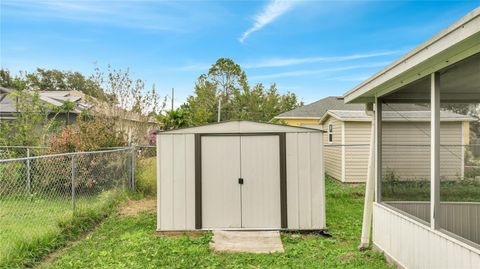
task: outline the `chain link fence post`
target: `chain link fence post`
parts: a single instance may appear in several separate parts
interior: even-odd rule
[[[136,160],[136,148],[135,144],[132,144],[132,158],[131,181],[131,191],[135,191],[135,178]]]
[[[29,159],[30,157],[30,150],[31,149],[27,148],[27,158],[28,158],[26,162],[27,166],[27,189],[29,194],[32,194],[31,175],[31,160]]]
[[[72,167],[71,174],[71,194],[72,210],[72,214],[75,215],[76,208],[75,195],[75,177],[76,167],[75,158],[75,154],[72,154],[71,163],[71,169]]]

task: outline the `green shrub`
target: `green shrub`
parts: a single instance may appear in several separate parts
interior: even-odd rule
[[[59,153],[81,151],[94,151],[102,148],[123,146],[127,145],[126,136],[125,134],[116,130],[114,121],[96,117],[96,118],[84,120],[80,115],[77,119],[77,125],[71,125],[65,128],[56,135],[52,137],[50,141],[52,153]]]

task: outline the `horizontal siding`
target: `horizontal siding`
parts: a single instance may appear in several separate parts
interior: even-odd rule
[[[430,125],[426,122],[382,122],[382,167],[384,176],[387,172],[392,172],[401,179],[409,180],[418,179],[429,179],[430,175]],[[454,180],[462,177],[463,156],[462,137],[462,122],[441,122],[441,165],[440,176],[444,179]]]
[[[440,227],[446,230],[469,240],[480,245],[480,203],[445,202],[441,202],[440,205]],[[430,202],[386,202],[390,205],[409,214],[428,222],[430,221]]]
[[[373,242],[379,248],[398,263],[405,268],[462,268],[469,269],[477,268],[480,264],[480,250],[459,241],[443,234],[437,231],[433,231],[427,226],[415,221],[380,204],[374,203],[373,220]]]
[[[326,131],[323,135],[324,139],[323,139],[325,147],[324,151],[325,153],[325,170],[327,174],[338,180],[342,180],[342,149],[340,145],[342,144],[342,122],[330,117],[323,125],[323,130]],[[332,123],[333,131],[333,142],[329,144],[328,137],[328,125]]]
[[[367,176],[369,152],[369,148],[371,132],[371,122],[345,122],[345,158],[346,156],[345,165],[345,182],[365,182]]]

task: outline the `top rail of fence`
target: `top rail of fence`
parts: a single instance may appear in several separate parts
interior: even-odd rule
[[[16,158],[4,159],[0,159],[0,163],[14,162],[19,161],[38,159],[44,158],[65,157],[63,156],[83,155],[94,154],[105,153],[118,152],[131,150],[131,148],[129,147],[125,147],[121,148],[116,148],[107,150],[91,151],[71,152],[67,153],[53,154],[36,156],[26,157]]]
[[[32,149],[48,149],[51,147],[43,146],[0,146],[0,149],[4,148],[9,149],[9,148],[16,149],[29,149],[27,148]]]

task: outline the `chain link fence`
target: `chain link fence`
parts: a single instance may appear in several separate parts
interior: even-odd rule
[[[0,261],[17,247],[52,234],[59,233],[60,223],[70,220],[77,216],[81,216],[93,211],[102,211],[105,207],[112,203],[118,194],[128,188],[133,189],[134,161],[131,147],[91,152],[82,152],[4,159],[0,159]]]
[[[133,182],[134,184],[133,188],[147,196],[151,196],[155,195],[156,191],[156,146],[148,145],[132,145],[135,154],[132,154],[133,158],[134,158],[132,162],[135,168],[132,177],[134,178]]]
[[[46,155],[49,153],[49,147],[29,146],[0,146],[0,159],[20,158],[27,157]]]

